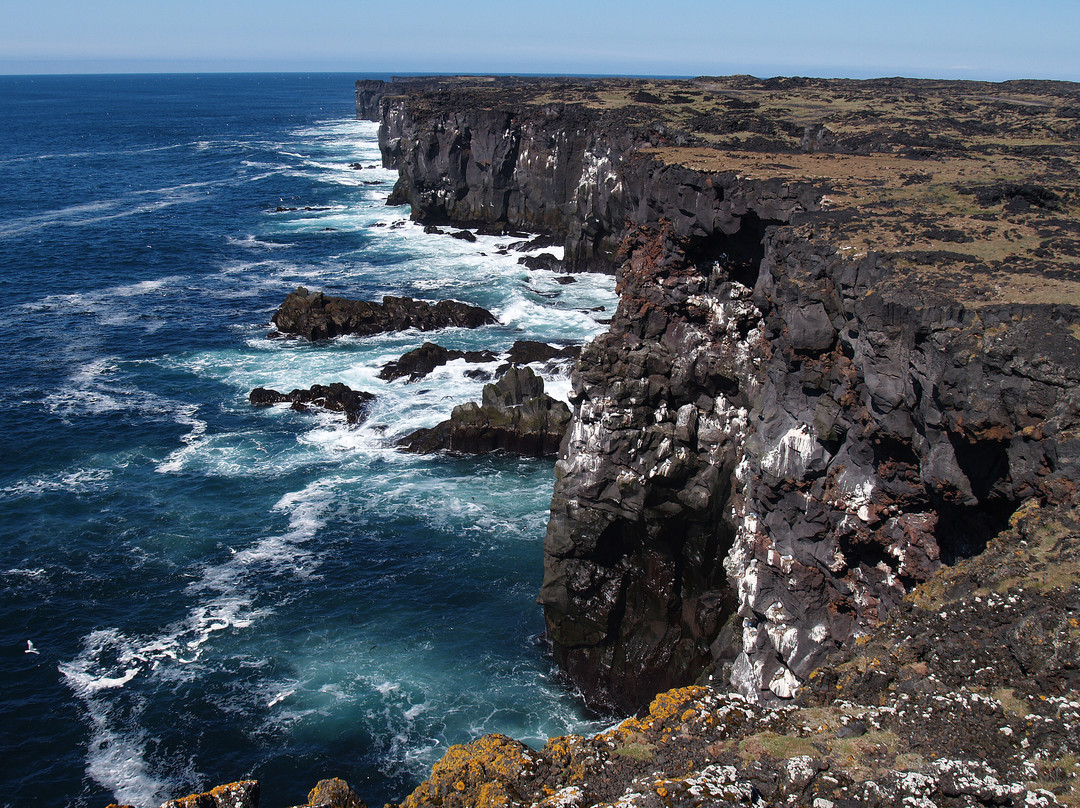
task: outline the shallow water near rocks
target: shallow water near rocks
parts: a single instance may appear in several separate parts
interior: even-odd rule
[[[444,419],[455,404],[479,399],[482,384],[458,361],[413,384],[378,380],[380,367],[428,339],[454,349],[506,351],[517,338],[578,344],[601,330],[615,303],[612,278],[580,275],[573,284],[517,264],[520,253],[499,254],[513,239],[480,236],[475,243],[422,232],[403,209],[384,205],[396,174],[379,166],[375,123],[353,121],[352,75],[0,77],[0,289],[0,420],[7,456],[0,473],[0,695],[3,804],[103,805],[113,800],[143,805],[247,776],[261,780],[265,806],[294,805],[320,777],[344,776],[371,805],[402,798],[449,745],[495,730],[529,741],[592,727],[579,704],[556,684],[539,638],[543,622],[536,601],[552,475],[551,461],[406,455],[392,448],[397,437]],[[300,284],[336,295],[378,299],[385,294],[457,299],[492,309],[500,324],[472,331],[410,332],[318,344],[266,338],[271,315],[286,294]],[[246,394],[257,385],[285,390],[338,381],[378,395],[366,424],[349,428],[341,415],[252,408]],[[548,369],[548,392],[565,397],[570,387],[565,369]]]

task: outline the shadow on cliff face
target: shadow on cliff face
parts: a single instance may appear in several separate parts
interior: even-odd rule
[[[714,263],[718,263],[723,269],[728,279],[752,289],[756,285],[764,255],[764,236],[767,228],[782,223],[776,220],[763,219],[754,211],[749,211],[740,217],[738,229],[729,234],[719,229],[704,237],[689,239],[686,248],[687,258],[708,276]]]
[[[1009,478],[1008,444],[1003,441],[989,440],[970,442],[950,432],[950,440],[956,456],[957,464],[969,482],[976,504],[961,504],[938,497],[933,503],[939,519],[934,534],[940,549],[942,563],[950,567],[962,559],[981,554],[991,539],[1006,528],[1012,515],[1021,503],[1000,491]]]

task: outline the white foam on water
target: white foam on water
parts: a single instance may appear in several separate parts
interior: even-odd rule
[[[262,240],[250,234],[241,238],[230,236],[226,236],[227,243],[233,246],[241,247],[249,249],[266,250],[286,249],[294,246],[293,244],[280,242],[274,242]]]
[[[81,467],[43,476],[26,479],[0,489],[0,499],[9,498],[37,497],[56,492],[65,492],[77,494],[109,489],[113,475],[113,468],[105,467]]]
[[[156,687],[202,675],[203,668],[191,664],[205,657],[215,635],[243,630],[273,613],[273,606],[255,606],[253,584],[267,575],[309,576],[319,560],[301,545],[315,536],[325,523],[325,514],[334,502],[337,486],[334,480],[323,480],[282,496],[274,509],[288,516],[288,529],[284,534],[260,539],[250,546],[233,552],[221,563],[209,565],[185,590],[196,601],[185,616],[154,636],[130,637],[117,628],[96,630],[85,637],[79,656],[58,666],[65,682],[84,708],[91,733],[87,751],[87,773],[119,801],[145,805],[162,801],[168,781],[158,772],[168,763],[148,759],[148,732],[138,724],[145,699],[151,698]],[[129,688],[138,686],[136,692],[128,695]]]
[[[131,726],[130,719],[120,715],[121,709],[116,700],[109,698],[109,692],[123,687],[134,679],[140,671],[137,655],[130,640],[113,628],[94,632],[83,639],[83,652],[72,661],[60,664],[59,669],[65,682],[83,706],[90,734],[87,748],[86,773],[97,783],[111,792],[116,802],[144,805],[160,802],[167,783],[152,772],[146,757],[147,736],[145,732]],[[133,717],[137,717],[141,706],[137,702]]]

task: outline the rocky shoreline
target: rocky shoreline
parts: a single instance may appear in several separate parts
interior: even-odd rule
[[[392,201],[410,203],[416,221],[489,229],[530,228],[564,243],[566,271],[619,269],[620,305],[609,332],[585,347],[574,377],[573,417],[559,457],[541,595],[555,657],[572,683],[599,706],[632,712],[664,689],[701,680],[760,704],[804,699],[825,659],[874,638],[920,582],[936,581],[963,557],[977,556],[1022,505],[1064,506],[1076,495],[1080,366],[1077,203],[1076,86],[1050,83],[838,82],[734,78],[686,82],[422,81],[385,86],[378,105],[384,164],[401,172]],[[419,801],[442,803],[436,789]],[[1027,171],[1019,183],[999,178]]]
[[[1080,308],[1041,301],[1024,289],[1000,302],[981,297],[980,285],[992,264],[945,253],[920,258],[893,236],[880,252],[852,249],[845,241],[879,235],[885,213],[922,229],[912,240],[933,239],[936,221],[950,224],[949,244],[993,242],[994,231],[963,231],[996,219],[1057,234],[1057,267],[1039,266],[1039,250],[1020,245],[1007,268],[1018,278],[1041,273],[1075,296],[1077,226],[1063,226],[1061,202],[1074,199],[1077,146],[1054,126],[1072,114],[1076,87],[1040,83],[1011,87],[919,81],[837,82],[735,78],[678,83],[427,80],[385,86],[378,104],[384,164],[401,171],[393,200],[408,203],[420,223],[535,229],[565,243],[566,270],[619,268],[620,305],[610,330],[585,348],[574,377],[574,416],[558,462],[541,601],[557,661],[576,687],[598,706],[633,712],[659,691],[706,676],[757,701],[790,700],[828,653],[873,630],[913,586],[947,563],[979,551],[1023,501],[1062,502],[1076,487]],[[966,164],[977,144],[984,163],[1019,153],[1011,123],[997,122],[998,144],[972,143],[980,113],[994,113],[1008,92],[1035,97],[1050,144],[1026,155],[1028,170],[1073,183],[1038,195],[1034,183],[997,186],[992,173],[972,179],[935,213],[917,205],[920,188],[933,184],[937,164]],[[905,177],[881,213],[841,206],[838,199],[886,185],[871,170]],[[840,124],[791,114],[791,105],[816,101],[826,112],[841,101],[854,108]],[[709,147],[716,170],[698,168],[685,151]],[[907,129],[885,125],[890,99]],[[962,207],[971,193],[988,206],[985,215]],[[962,99],[965,112],[944,120],[939,110]],[[815,167],[761,170],[767,159]],[[759,136],[717,142],[745,127]],[[950,266],[948,284],[926,273]],[[766,112],[779,94],[787,105]]]
[[[554,738],[539,752],[497,735],[452,749],[404,805],[472,806],[925,805],[1080,805],[1080,522],[1080,86],[1051,82],[837,81],[730,77],[687,81],[444,79],[357,82],[357,116],[379,120],[384,165],[401,173],[390,201],[409,204],[418,223],[503,233],[529,230],[564,246],[563,270],[617,272],[620,303],[609,330],[584,348],[574,373],[571,416],[559,451],[540,599],[556,662],[594,706],[636,716],[596,738]]]

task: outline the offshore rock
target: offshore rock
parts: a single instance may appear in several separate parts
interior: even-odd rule
[[[311,292],[301,286],[289,294],[273,316],[272,321],[281,333],[303,336],[310,341],[351,334],[364,336],[391,331],[400,331],[412,328],[428,331],[451,327],[475,328],[497,322],[494,316],[485,309],[455,301],[443,301],[433,304],[404,297],[384,296],[382,304],[328,296],[320,292]]]
[[[386,364],[378,374],[379,378],[390,381],[407,376],[410,382],[423,378],[429,374],[436,368],[455,360],[462,359],[469,363],[487,363],[496,361],[498,357],[489,351],[463,351],[445,348],[432,342],[426,342],[418,348],[408,352],[395,361]]]
[[[514,343],[507,357],[509,362],[516,365],[528,364],[558,360],[575,359],[580,356],[581,346],[572,346],[556,347],[546,343],[530,340],[519,340]]]
[[[423,453],[446,451],[474,454],[501,451],[527,456],[553,456],[557,452],[570,417],[569,408],[562,402],[552,398],[543,392],[543,380],[527,367],[511,367],[497,382],[484,387],[481,405],[473,402],[455,407],[449,419],[432,428],[418,430],[402,439],[398,446],[408,451]]]
[[[274,390],[260,387],[253,389],[249,395],[249,402],[256,406],[268,406],[278,403],[290,402],[293,410],[304,411],[309,406],[316,406],[332,412],[344,412],[349,424],[359,424],[366,419],[370,403],[377,397],[373,394],[362,391],[355,391],[342,383],[333,383],[327,386],[317,384],[306,390],[296,388],[287,394]]]
[[[468,363],[483,364],[497,361],[500,356],[490,351],[464,351],[445,348],[432,342],[426,342],[418,348],[404,354],[398,360],[387,363],[378,374],[379,378],[390,381],[407,376],[410,382],[423,378],[435,369],[452,361],[461,359]],[[547,343],[528,340],[517,340],[504,356],[508,363],[513,366],[537,363],[565,363],[580,356],[580,346],[556,347]],[[500,373],[509,368],[507,364],[498,369]]]

